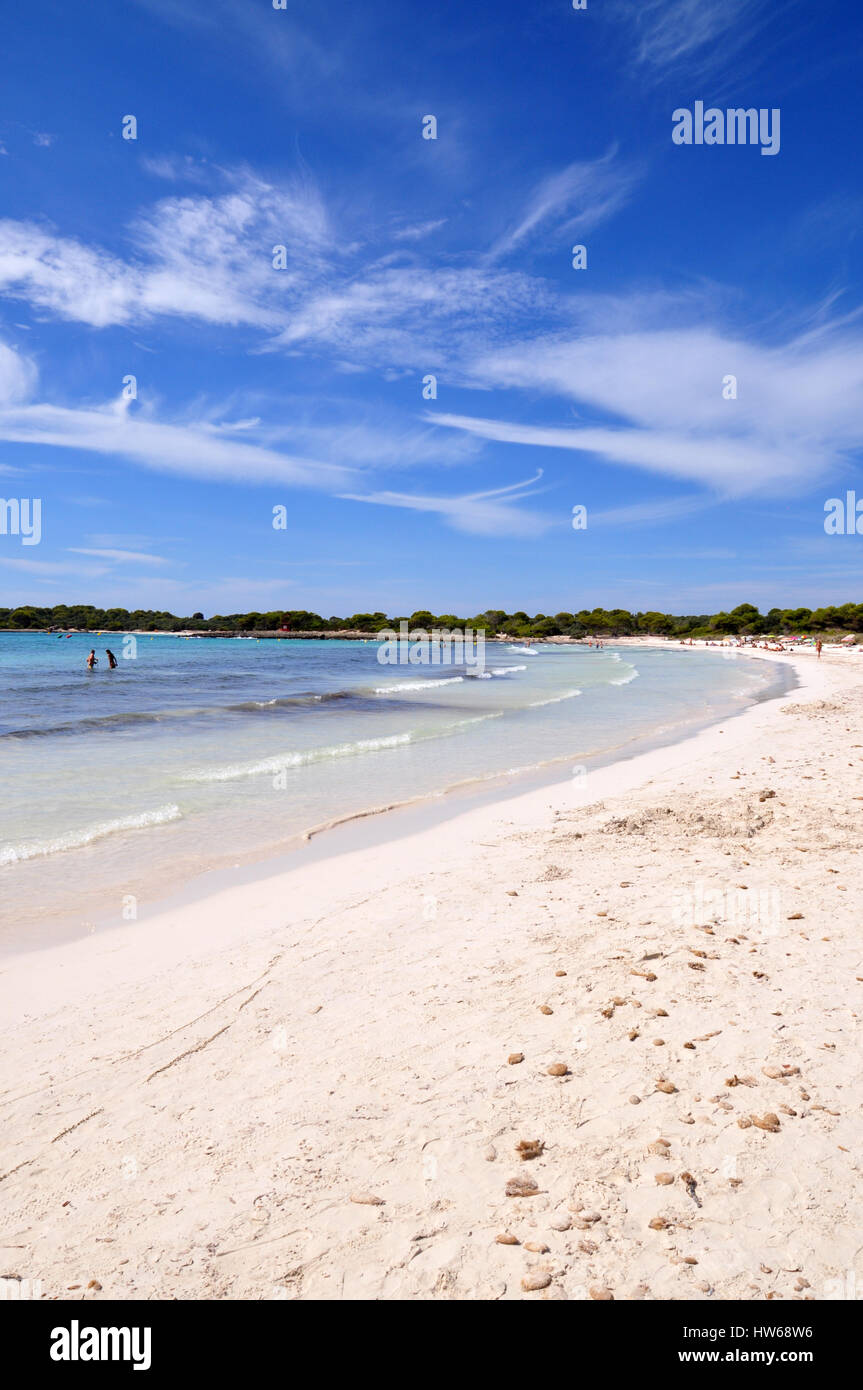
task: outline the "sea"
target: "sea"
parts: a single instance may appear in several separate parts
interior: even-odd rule
[[[588,775],[590,769],[678,739],[785,691],[794,680],[787,667],[697,648],[487,643],[483,668],[458,663],[418,666],[381,663],[388,650],[377,640],[197,639],[183,636],[0,632],[0,950],[49,942],[52,922],[74,932],[93,931],[93,922],[138,920],[139,905],[152,904],[202,873],[292,852],[313,832],[320,847],[332,826],[379,809],[426,803],[457,812],[477,796],[506,796],[535,783]],[[85,666],[92,646],[101,660],[94,671]],[[108,669],[107,647],[117,655],[117,669]]]

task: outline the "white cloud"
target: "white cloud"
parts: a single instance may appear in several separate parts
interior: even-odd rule
[[[616,150],[595,161],[574,162],[564,169],[542,180],[532,192],[514,227],[494,245],[490,256],[496,259],[509,253],[527,239],[542,235],[547,239],[560,238],[577,231],[587,232],[618,211],[629,198],[639,176],[632,167],[615,164]]]
[[[69,552],[97,558],[116,563],[142,563],[156,566],[160,566],[170,563],[165,558],[145,553],[121,549],[108,548],[104,549],[96,548],[68,547]]]
[[[497,535],[538,536],[555,524],[556,520],[528,510],[519,510],[513,505],[536,490],[531,486],[542,477],[541,469],[535,477],[512,485],[484,492],[451,497],[412,494],[389,491],[361,494],[342,494],[349,500],[437,514],[445,518],[454,529],[472,534]]]

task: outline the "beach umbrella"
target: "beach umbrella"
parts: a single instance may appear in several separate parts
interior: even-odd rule
[[[850,634],[841,639],[841,644],[846,645],[856,643],[857,640],[856,635]]]

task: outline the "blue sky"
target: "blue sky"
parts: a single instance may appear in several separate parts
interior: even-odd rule
[[[863,186],[860,149],[863,18],[847,0],[591,0],[582,12],[565,0],[291,0],[279,11],[267,0],[49,0],[7,24],[0,66],[0,493],[42,499],[42,543],[0,535],[0,604],[76,602],[211,612],[306,607],[322,613],[577,609],[595,604],[685,612],[861,599],[863,537],[824,535],[824,501],[857,487],[863,422]],[[781,110],[781,152],[765,158],[757,146],[676,146],[671,139],[673,110],[706,105]],[[573,244],[587,246],[587,270],[571,268]],[[572,507],[588,507],[587,530],[572,530]],[[124,116],[137,117],[137,140],[122,139]],[[437,117],[437,140],[422,139],[424,116]],[[275,505],[287,507],[287,529],[272,529]],[[437,399],[422,399],[426,375],[437,376]],[[125,376],[137,378],[137,400],[122,399]],[[722,398],[727,375],[737,377],[737,400]]]

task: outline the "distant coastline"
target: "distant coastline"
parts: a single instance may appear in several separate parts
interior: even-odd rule
[[[764,615],[753,604],[742,604],[727,613],[682,615],[598,608],[549,615],[489,609],[473,616],[435,615],[426,609],[392,618],[380,611],[325,618],[307,610],[215,614],[207,619],[201,611],[181,617],[165,611],[98,608],[92,605],[56,605],[51,608],[23,605],[13,609],[0,607],[0,632],[89,633],[110,632],[202,638],[250,637],[260,639],[289,638],[304,640],[367,640],[406,621],[412,629],[469,629],[484,633],[486,640],[577,641],[594,636],[616,639],[631,637],[682,639],[705,639],[779,637],[845,637],[863,632],[863,603],[850,603],[819,608],[771,609]]]

